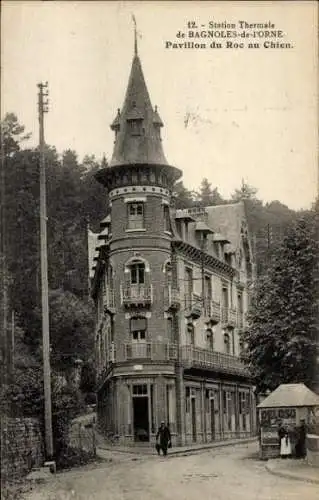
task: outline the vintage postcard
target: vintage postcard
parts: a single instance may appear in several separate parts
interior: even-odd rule
[[[318,6],[316,1],[3,1],[1,5],[1,245],[0,249],[1,307],[1,486],[6,498],[48,499],[193,498],[197,495],[222,499],[317,498],[319,454],[319,397],[316,283],[318,196]],[[32,489],[26,479],[45,479],[45,483]]]

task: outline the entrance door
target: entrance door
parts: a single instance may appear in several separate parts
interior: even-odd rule
[[[193,442],[196,442],[196,401],[194,397],[192,399],[191,397],[191,402],[192,420],[192,434]]]
[[[138,396],[133,398],[133,407],[134,437],[135,441],[146,442],[144,441],[149,441],[149,423],[148,400],[148,396]]]
[[[210,403],[211,421],[211,439],[214,440],[215,440],[215,408],[214,399],[210,399]]]

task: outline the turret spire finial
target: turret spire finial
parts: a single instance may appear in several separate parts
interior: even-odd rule
[[[138,55],[137,44],[137,30],[136,19],[133,13],[132,16],[132,17],[134,25],[134,55],[136,56]]]

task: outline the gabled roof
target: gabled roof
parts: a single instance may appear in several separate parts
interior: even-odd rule
[[[297,384],[282,384],[278,387],[263,401],[258,406],[258,408],[300,407],[311,406],[319,406],[319,396],[312,391],[302,383]]]
[[[245,210],[243,201],[238,203],[221,205],[206,207],[207,217],[207,222],[210,227],[212,227],[215,232],[220,233],[228,239],[236,249],[240,246],[241,230],[242,223],[245,218]]]
[[[196,221],[195,226],[195,231],[204,232],[202,233],[209,234],[213,234],[214,232],[205,222],[201,221]]]
[[[220,233],[214,233],[213,237],[213,241],[215,242],[226,243],[231,243],[225,236]]]

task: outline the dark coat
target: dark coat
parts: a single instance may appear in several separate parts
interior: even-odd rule
[[[171,435],[168,427],[166,426],[159,428],[156,436],[156,440],[159,440],[159,444],[164,447],[167,448],[168,446],[168,444],[171,440]]]

